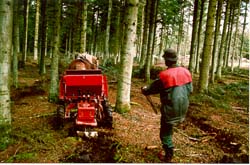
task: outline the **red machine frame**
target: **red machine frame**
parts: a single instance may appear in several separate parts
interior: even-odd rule
[[[96,69],[92,70],[65,70],[64,74],[60,80],[59,91],[59,98],[61,105],[58,109],[57,112],[60,121],[70,118],[75,118],[75,125],[83,127],[95,127],[99,125],[105,121],[109,123],[109,127],[112,126],[112,111],[110,106],[108,102],[108,90],[107,79],[105,75],[103,75],[101,69]]]

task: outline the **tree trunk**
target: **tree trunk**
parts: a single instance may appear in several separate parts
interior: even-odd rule
[[[214,27],[214,21],[216,10],[216,0],[210,0],[209,2],[209,6],[208,11],[206,28],[204,44],[203,49],[202,59],[200,76],[199,79],[199,91],[202,92],[207,92],[208,88],[209,72],[210,63],[212,46],[213,35]]]
[[[112,9],[112,0],[107,1],[109,2],[108,9],[107,23],[106,26],[105,42],[105,59],[106,59],[110,57],[109,54],[109,48],[110,32],[111,17]]]
[[[85,53],[86,51],[86,44],[87,28],[87,11],[88,3],[84,0],[82,2],[83,9],[82,14],[82,23],[81,38],[80,51],[81,53]]]
[[[120,30],[121,14],[121,8],[119,4],[118,8],[119,8],[117,12],[117,16],[115,18],[115,26],[114,30],[115,28],[114,39],[114,45],[113,50],[115,58],[116,59],[115,62],[115,64],[118,56],[119,58],[120,54],[120,40],[121,42],[120,38],[121,34],[120,36]]]
[[[222,65],[223,64],[224,50],[226,39],[227,26],[229,13],[230,8],[230,4],[231,3],[227,2],[226,12],[225,15],[223,28],[222,37],[220,45],[218,57],[219,57],[218,60],[217,70],[216,73],[216,79],[221,79]]]
[[[46,6],[47,0],[42,0],[41,3],[42,7],[41,5],[41,53],[39,63],[39,74],[42,75],[46,73],[45,64],[45,56],[46,40],[46,30],[47,32],[46,23]]]
[[[196,58],[195,52],[197,40],[197,35],[198,25],[199,11],[200,13],[199,6],[199,0],[195,0],[194,4],[193,19],[193,23],[192,34],[191,43],[190,52],[189,69],[192,74],[194,72],[195,60],[196,62],[195,56]]]
[[[153,33],[152,37],[153,39],[152,43],[151,58],[151,62],[150,67],[152,66],[155,61],[154,62],[154,57],[152,56],[156,53],[154,53],[156,45],[156,38],[157,22],[157,16],[158,12],[157,7],[158,9],[159,0],[155,0],[154,10],[153,23]]]
[[[37,61],[38,59],[38,43],[39,29],[39,25],[40,9],[40,0],[36,0],[36,15],[35,24],[35,28],[34,43],[34,60]]]
[[[233,42],[233,49],[231,59],[231,72],[235,71],[234,70],[234,59],[236,55],[237,50],[237,46],[236,46],[238,42],[238,28],[239,20],[240,10],[241,4],[241,0],[238,1],[240,2],[235,3],[238,5],[236,9],[237,10],[236,13],[236,25],[234,34],[233,39],[234,39]]]
[[[126,6],[125,25],[125,32],[121,55],[121,63],[120,74],[118,75],[122,76],[118,79],[117,91],[116,110],[116,111],[120,113],[123,113],[129,111],[131,107],[130,106],[130,96],[131,84],[132,72],[133,58],[135,54],[136,50],[136,34],[137,20],[138,4],[138,0],[127,0]]]
[[[205,5],[206,0],[200,0],[202,1],[201,5],[200,14],[199,25],[197,39],[196,59],[195,72],[195,73],[199,73],[200,61],[201,57],[200,59],[200,46],[201,38],[202,34],[201,33],[203,25],[203,22]]]
[[[163,49],[164,41],[163,37],[164,39],[163,35],[164,29],[163,26],[160,30],[160,41],[159,48],[158,57],[160,57],[163,53]]]
[[[24,33],[23,48],[23,52],[22,56],[21,65],[22,68],[25,67],[26,57],[27,59],[27,54],[28,38],[28,22],[29,18],[28,20],[29,16],[29,2],[30,2],[29,0],[25,0],[25,4],[24,17]]]
[[[145,74],[145,80],[148,84],[150,81],[150,71],[152,58],[153,54],[152,54],[153,38],[154,23],[155,17],[155,10],[156,0],[152,0],[151,3],[150,5],[149,3],[150,8],[149,9],[150,12],[148,13],[150,14],[149,19],[149,32],[148,36],[147,51],[146,57]]]
[[[181,45],[183,38],[183,31],[184,17],[184,9],[183,5],[181,5],[181,9],[180,18],[181,19],[179,23],[178,31],[177,42],[177,55],[179,58],[181,50]]]
[[[212,58],[212,62],[211,77],[211,83],[214,83],[215,74],[216,70],[218,55],[217,50],[219,38],[220,32],[220,27],[222,26],[220,26],[222,10],[222,2],[223,4],[222,0],[219,0],[217,3],[217,7],[216,20],[215,33],[214,38]]]
[[[245,12],[244,17],[243,30],[241,36],[241,43],[240,47],[239,60],[238,68],[240,68],[241,64],[242,54],[243,45],[244,41],[244,35],[246,26],[247,12],[248,10],[247,5],[248,5],[246,2],[245,7]]]
[[[229,65],[229,61],[231,54],[231,44],[232,34],[234,22],[234,8],[231,4],[230,16],[229,25],[228,23],[228,28],[227,39],[225,39],[229,42],[226,45],[226,49],[224,59],[224,67],[228,67]]]
[[[144,23],[143,38],[142,42],[141,53],[140,68],[144,68],[145,63],[146,59],[147,46],[148,40],[148,32],[149,22],[148,24],[149,20],[149,10],[148,8],[150,7],[148,3],[149,3],[149,0],[147,0],[145,7],[145,14],[146,12],[144,19]]]
[[[137,62],[140,62],[141,58],[142,43],[143,33],[144,18],[145,10],[144,12],[145,7],[145,3],[144,1],[146,0],[142,1],[139,5],[139,10],[141,15],[142,16],[138,18],[138,25],[140,21],[140,23],[141,23],[139,27],[139,31],[138,29],[139,35],[138,33],[137,49],[136,56]]]
[[[13,2],[10,0],[1,0],[0,3],[0,122],[1,136],[0,138],[4,138],[7,143],[7,141],[9,132],[11,129],[10,124],[11,126],[11,110],[10,89],[10,72],[11,60],[10,62],[11,57],[12,39],[13,17]],[[3,142],[2,139],[1,142]]]
[[[94,34],[92,34],[94,38],[93,47],[93,51],[95,56],[97,52],[97,41],[98,31],[98,27],[97,23],[98,25],[100,11],[99,10],[101,9],[97,8],[97,9],[96,24],[94,30]]]
[[[13,81],[12,85],[16,88],[18,88],[18,56],[20,52],[20,50],[19,43],[20,45],[19,38],[19,24],[18,20],[19,12],[19,5],[18,1],[14,1],[14,6],[13,27],[13,60],[12,69],[13,77]]]
[[[59,57],[60,35],[60,24],[61,12],[61,8],[62,0],[57,0],[55,6],[55,25],[53,29],[54,29],[54,37],[53,52],[53,56],[51,66],[51,77],[50,75],[51,80],[50,84],[49,101],[52,102],[57,102],[58,100],[59,79],[58,66]]]

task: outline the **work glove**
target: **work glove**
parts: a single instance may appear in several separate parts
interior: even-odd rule
[[[143,95],[146,95],[146,92],[148,88],[147,86],[143,86],[145,87],[141,87],[141,91]]]

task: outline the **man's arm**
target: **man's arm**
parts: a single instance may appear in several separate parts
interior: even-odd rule
[[[164,88],[163,87],[162,81],[159,79],[157,79],[150,85],[142,88],[142,93],[145,95],[157,94],[161,92]]]

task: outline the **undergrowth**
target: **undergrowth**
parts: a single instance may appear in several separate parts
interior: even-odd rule
[[[10,127],[11,129],[10,125],[6,124],[7,125],[0,125],[0,151],[5,150],[8,146],[9,145],[13,143],[13,139],[11,137],[11,131]]]
[[[237,104],[238,106],[243,107],[248,107],[249,103],[248,101],[249,97],[248,89],[249,87],[249,82],[246,80],[242,80],[242,81],[230,83],[228,84],[219,84],[214,86],[210,86],[207,94],[198,93],[193,95],[191,95],[190,100],[192,102],[198,102],[204,105],[216,107],[215,108],[231,109],[231,103],[233,102]]]

